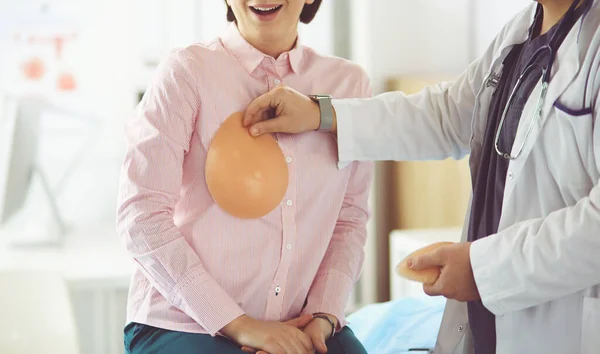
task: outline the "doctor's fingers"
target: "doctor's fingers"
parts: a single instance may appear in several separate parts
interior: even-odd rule
[[[285,133],[299,133],[317,130],[320,125],[320,106],[310,98],[288,87],[281,86],[274,89],[270,92],[256,99],[247,109],[245,113],[244,126],[250,127],[250,134],[254,136],[263,134],[280,132]],[[268,117],[265,117],[264,110],[272,114]]]
[[[414,270],[421,270],[435,267],[444,266],[446,257],[445,256],[445,247],[440,247],[440,248],[412,258],[407,261],[409,267]]]
[[[242,121],[243,126],[246,127],[257,122],[262,120],[265,112],[266,112],[274,106],[275,102],[273,102],[275,94],[274,93],[274,89],[254,99],[246,109]]]
[[[243,122],[243,126],[248,127],[271,117],[270,117],[269,113],[274,112],[276,116],[277,114],[282,112],[284,97],[297,92],[290,88],[288,88],[282,85],[280,85],[253,100],[247,108],[244,114]]]
[[[431,284],[423,284],[423,290],[427,295],[432,296],[444,296],[443,281],[443,279],[441,282],[439,278],[438,279],[435,283]]]
[[[250,131],[251,136],[257,136],[272,133],[282,132],[289,133],[282,121],[286,117],[282,116],[277,118],[265,120],[257,123],[251,126]]]

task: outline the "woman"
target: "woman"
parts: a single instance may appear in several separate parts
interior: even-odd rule
[[[427,89],[408,97],[400,93],[388,93],[369,100],[339,100],[333,102],[335,120],[332,131],[336,131],[341,161],[393,159],[398,160],[460,158],[469,153],[473,185],[472,205],[463,243],[444,247],[412,261],[414,270],[439,266],[443,269],[436,283],[424,286],[426,293],[450,298],[434,353],[530,354],[600,353],[600,127],[597,122],[600,106],[600,0],[539,0],[533,2],[506,25],[482,57],[471,65],[456,82]],[[306,97],[283,87],[266,94],[248,107],[246,121],[252,132],[301,132],[319,126],[319,108]],[[263,122],[257,112],[274,106],[279,117]]]
[[[236,219],[219,208],[209,194],[204,176],[204,165],[209,144],[220,124],[233,113],[243,111],[254,98],[283,83],[305,93],[331,92],[336,97],[366,97],[371,94],[367,77],[358,66],[341,59],[322,56],[297,42],[298,22],[310,23],[322,2],[318,0],[272,0],[267,4],[263,1],[227,0],[228,18],[232,23],[222,37],[206,45],[195,45],[173,52],[159,68],[157,77],[146,93],[127,129],[128,148],[121,179],[118,214],[118,230],[137,266],[132,282],[128,304],[128,324],[125,330],[125,345],[128,353],[242,353],[241,348],[275,353],[364,353],[364,349],[345,324],[344,307],[361,268],[368,216],[367,203],[372,171],[371,164],[357,163],[342,170],[332,167],[337,157],[335,141],[329,134],[316,132],[298,136],[276,135],[288,163],[290,178],[284,202],[264,218],[249,220]]]

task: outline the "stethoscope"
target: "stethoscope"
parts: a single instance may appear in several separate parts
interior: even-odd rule
[[[556,56],[556,52],[562,42],[561,35],[565,35],[565,28],[574,18],[575,11],[581,1],[590,1],[588,0],[575,0],[561,21],[559,22],[558,27],[547,45],[543,46],[536,51],[531,58],[523,71],[520,75],[515,86],[510,95],[502,115],[496,131],[494,144],[496,152],[501,156],[512,161],[520,156],[531,133],[535,125],[542,115],[542,109],[547,93],[550,80],[551,70]],[[502,152],[499,147],[499,141],[501,130],[505,120],[508,111],[515,97],[515,94],[523,83],[523,80],[531,71],[541,69],[541,77],[542,83],[540,95],[536,107],[533,119],[528,129],[525,137],[519,148],[514,156],[510,153]],[[535,62],[538,56],[547,51],[549,53],[548,58],[545,64]]]

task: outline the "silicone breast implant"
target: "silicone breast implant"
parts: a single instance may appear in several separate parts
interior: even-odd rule
[[[284,197],[288,187],[288,168],[283,154],[278,144],[270,134],[254,137],[249,134],[247,129],[242,126],[243,113],[238,112],[230,116],[219,128],[210,145],[206,160],[205,175],[209,191],[218,206],[231,215],[240,218],[259,218],[274,210]]]
[[[407,265],[407,260],[412,257],[419,256],[424,254],[435,250],[440,247],[447,245],[454,244],[451,242],[437,242],[422,248],[415,251],[409,255],[397,265],[396,269],[396,273],[404,278],[426,284],[432,284],[436,281],[440,274],[441,269],[438,267],[430,268],[417,271],[410,269]]]

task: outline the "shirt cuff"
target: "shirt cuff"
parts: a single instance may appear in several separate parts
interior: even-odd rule
[[[349,104],[342,99],[332,99],[332,104],[336,111],[337,133],[338,155],[338,168],[342,169],[350,164],[354,160],[350,157],[354,156],[353,143],[353,126],[351,109]]]
[[[512,271],[510,259],[502,256],[508,251],[500,249],[503,248],[496,241],[498,235],[492,235],[478,240],[472,243],[470,249],[470,260],[475,282],[483,304],[490,312],[497,316],[500,316],[513,310],[510,307],[506,306],[503,300],[523,292],[526,288],[521,282],[510,275]]]
[[[243,310],[207,272],[203,270],[197,269],[191,273],[180,282],[174,290],[170,299],[173,304],[191,317],[205,329],[211,336],[215,336],[225,326],[244,314]]]
[[[308,296],[307,305],[301,313],[305,314],[324,313],[334,315],[338,320],[338,325],[337,332],[347,325],[345,317],[345,308],[354,284],[351,278],[344,273],[334,270],[324,273],[318,274],[314,281]]]

